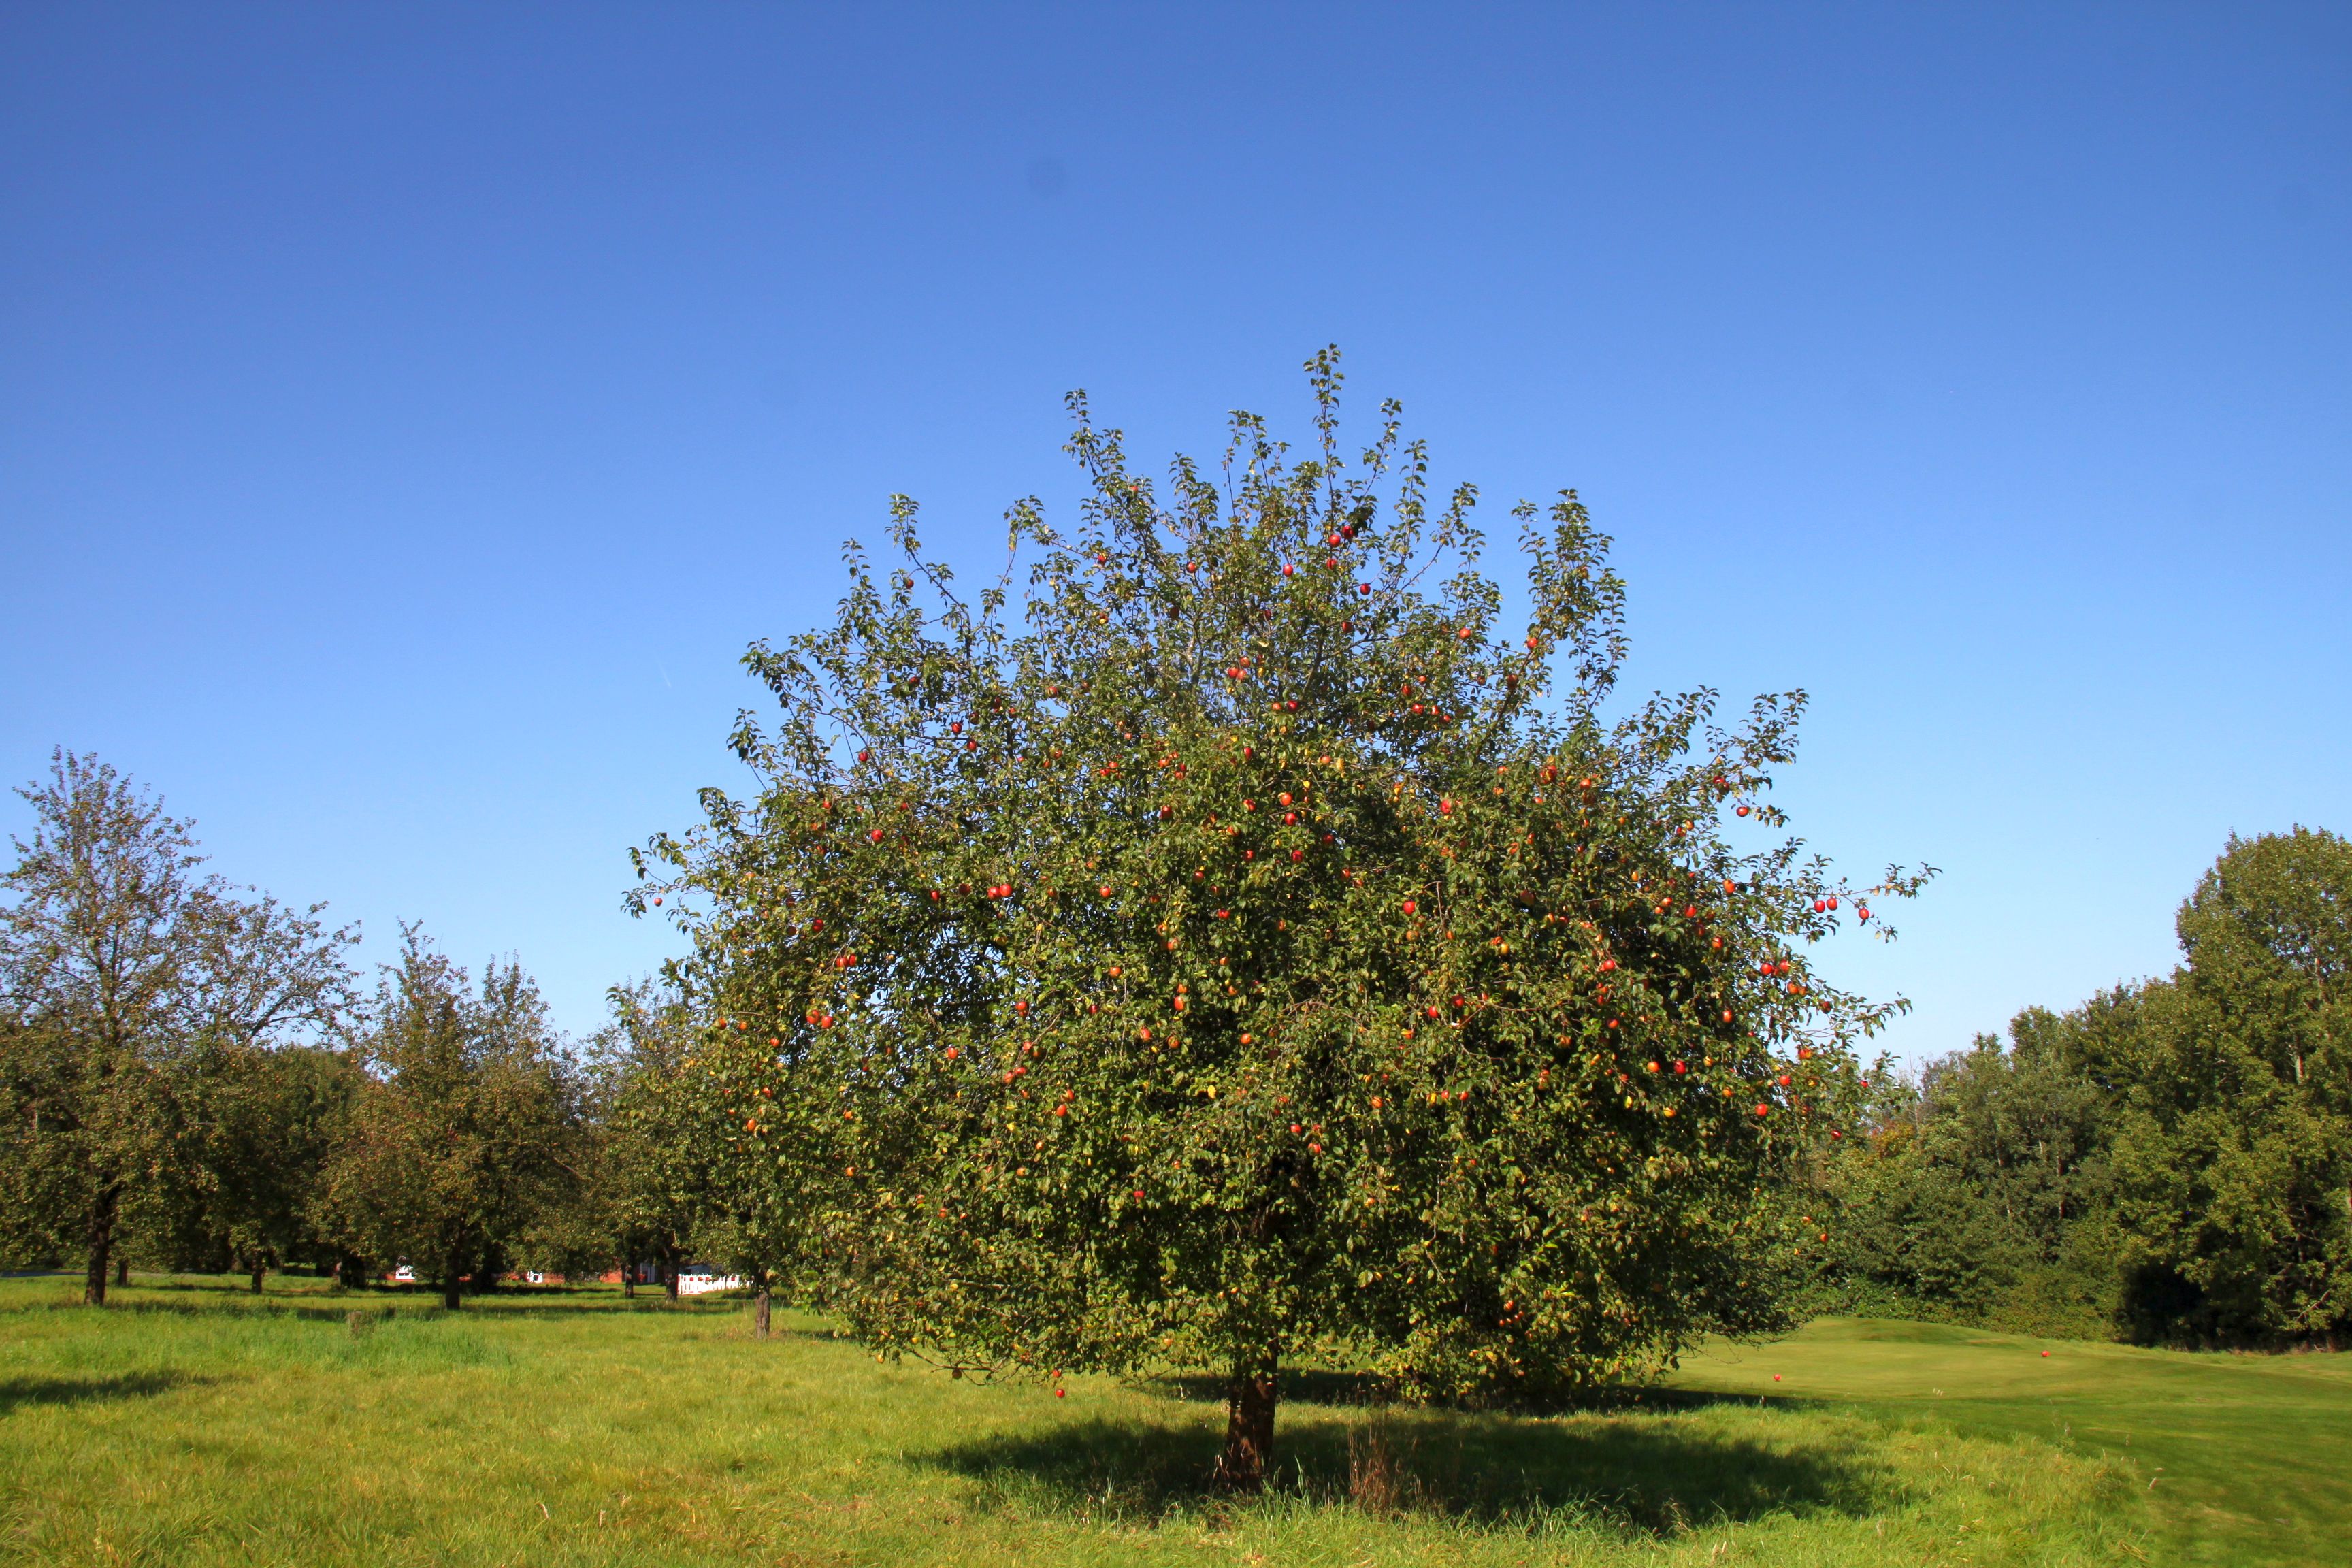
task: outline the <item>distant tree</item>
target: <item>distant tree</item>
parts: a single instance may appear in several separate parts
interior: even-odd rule
[[[2147,987],[2143,1022],[2110,1068],[2127,1093],[2116,1148],[2119,1214],[2134,1247],[2129,1309],[2140,1336],[2236,1343],[2339,1343],[2352,1328],[2352,844],[2329,832],[2301,828],[2231,842],[2183,906],[2176,921],[2185,961],[2169,980]]]
[[[1854,1044],[1888,1014],[1822,982],[1804,946],[1919,881],[1896,873],[1857,891],[1787,842],[1750,851],[1731,842],[1729,814],[1781,823],[1760,795],[1790,752],[1800,696],[1762,700],[1735,732],[1711,728],[1712,693],[1650,700],[1615,723],[1601,716],[1622,658],[1622,586],[1574,494],[1515,513],[1527,557],[1527,624],[1505,637],[1501,590],[1477,573],[1469,489],[1433,508],[1423,452],[1387,426],[1359,461],[1338,444],[1336,356],[1313,361],[1319,444],[1300,462],[1243,416],[1221,478],[1178,461],[1165,503],[1082,408],[1072,445],[1093,490],[1074,538],[1016,506],[1012,546],[1032,567],[1024,631],[1005,622],[1008,577],[968,603],[919,548],[906,501],[890,530],[901,556],[878,581],[856,552],[837,626],[748,656],[783,707],[772,731],[745,720],[735,749],[762,777],[749,804],[709,791],[697,831],[653,842],[637,908],[663,897],[696,939],[677,973],[704,1031],[694,1061],[729,1161],[766,1173],[774,1227],[824,1233],[850,1323],[886,1352],[1034,1369],[1205,1363],[1227,1384],[1226,1483],[1255,1489],[1270,1463],[1279,1366],[1335,1343],[1412,1393],[1463,1399],[1538,1395],[1655,1369],[1697,1335],[1784,1322],[1782,1172],[1856,1103]]]
[[[2303,829],[2232,841],[2179,912],[2183,963],[2168,977],[2107,992],[2063,1015],[2032,1008],[2014,1019],[2006,1050],[1991,1040],[1927,1067],[1909,1102],[1879,1107],[1875,1132],[1823,1166],[1821,1182],[1839,1217],[1826,1272],[1854,1300],[1881,1290],[1897,1306],[2019,1326],[2042,1295],[2082,1320],[2107,1314],[2138,1340],[2244,1346],[2340,1343],[2352,1327],[2352,1018],[2345,993],[2352,955],[2352,845],[2329,832]]]
[[[174,1201],[161,1186],[172,1138],[186,1125],[194,1066],[205,1049],[225,1044],[260,1047],[331,1028],[349,995],[343,952],[356,936],[321,927],[318,906],[298,912],[203,874],[190,824],[167,816],[160,802],[93,757],[58,750],[48,777],[16,792],[34,808],[32,837],[11,839],[17,861],[0,879],[0,1046],[19,1153],[37,1167],[10,1183],[9,1221],[21,1238],[54,1249],[69,1235],[86,1264],[85,1300],[102,1305],[128,1218]]]
[[[361,1070],[347,1052],[318,1047],[266,1048],[244,1042],[226,1042],[207,1050],[197,1068],[187,1128],[176,1163],[188,1177],[185,1187],[198,1235],[259,1293],[266,1271],[297,1262],[335,1262],[337,1256],[318,1213],[328,1165],[362,1087]]]
[[[706,1206],[712,1176],[711,1131],[684,1092],[683,1069],[695,1033],[679,998],[649,982],[614,987],[608,996],[613,1017],[589,1042],[592,1143],[591,1168],[573,1222],[583,1257],[592,1250],[604,1265],[622,1268],[625,1294],[635,1294],[636,1266],[652,1261],[671,1296]]]
[[[1979,1035],[1969,1050],[1928,1062],[1914,1083],[1884,1084],[1869,1136],[1853,1140],[1822,1170],[1823,1200],[1836,1214],[1824,1251],[1831,1286],[1850,1304],[2024,1327],[2089,1327],[2114,1303],[2109,1143],[2114,1120],[2113,1093],[2095,1077],[2095,1042],[2116,1033],[2113,1014],[2133,1005],[2124,996],[2103,999],[2063,1016],[2031,1008],[2011,1021],[2009,1043]]]
[[[328,1162],[322,1208],[335,1237],[357,1254],[383,1260],[404,1259],[439,1289],[447,1308],[460,1308],[465,1289],[490,1290],[536,1223],[582,1178],[578,1084],[550,1027],[536,987],[514,963],[488,966],[477,990],[462,971],[407,927],[399,963],[387,966],[362,1043],[368,1075],[355,1098],[342,1141]]]

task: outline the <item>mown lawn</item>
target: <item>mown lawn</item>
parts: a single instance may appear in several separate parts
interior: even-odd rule
[[[510,1296],[444,1315],[418,1298],[334,1297],[305,1281],[278,1282],[258,1301],[220,1280],[142,1281],[102,1315],[74,1306],[65,1279],[0,1281],[0,1552],[20,1562],[113,1564],[1834,1564],[2344,1562],[2352,1526],[2352,1377],[2331,1358],[2196,1358],[1888,1323],[1824,1322],[1783,1343],[1714,1350],[1633,1408],[1541,1418],[1367,1409],[1309,1380],[1283,1410],[1283,1484],[1265,1500],[1236,1506],[1202,1489],[1222,1412],[1180,1387],[1076,1378],[1066,1400],[1035,1384],[954,1382],[920,1366],[886,1367],[808,1320],[759,1342],[739,1302],[625,1306],[614,1292]]]

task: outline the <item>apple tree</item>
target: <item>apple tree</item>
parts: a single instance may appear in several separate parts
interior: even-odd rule
[[[1156,483],[1071,399],[1088,499],[1066,532],[1032,500],[1012,509],[1005,574],[971,597],[919,547],[912,502],[897,501],[886,567],[853,547],[837,624],[746,656],[779,711],[741,721],[732,746],[759,779],[748,800],[706,791],[702,823],[639,853],[635,909],[660,904],[693,938],[675,973],[698,1007],[726,1121],[713,1122],[824,1248],[842,1310],[874,1347],[974,1371],[1205,1365],[1227,1381],[1226,1484],[1259,1486],[1271,1455],[1279,1366],[1307,1355],[1362,1367],[1413,1395],[1466,1400],[1536,1397],[1648,1373],[1701,1332],[1760,1331],[1781,1321],[1792,1218],[1775,1199],[1784,1166],[1840,1129],[1859,1095],[1856,1047],[1902,1004],[1868,1004],[1822,979],[1808,947],[1922,880],[1894,871],[1858,891],[1780,830],[1770,770],[1790,760],[1802,694],[1759,700],[1734,729],[1716,727],[1711,691],[1610,706],[1625,648],[1622,584],[1575,492],[1515,510],[1525,588],[1513,603],[1480,571],[1472,487],[1439,497],[1391,403],[1365,450],[1341,447],[1336,354],[1309,361],[1317,439],[1300,457],[1242,415],[1219,469],[1181,458]]]

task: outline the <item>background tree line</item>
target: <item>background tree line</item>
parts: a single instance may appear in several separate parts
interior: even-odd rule
[[[371,994],[362,994],[347,958],[357,934],[205,873],[190,826],[96,758],[59,751],[47,780],[21,789],[34,819],[0,888],[0,1267],[83,1266],[86,1300],[100,1305],[132,1267],[246,1274],[258,1291],[268,1270],[309,1267],[361,1286],[405,1263],[453,1307],[518,1267],[590,1274],[652,1259],[670,1282],[705,1224],[723,1247],[735,1233],[685,1153],[695,1138],[656,1089],[677,1051],[677,1009],[645,989],[615,994],[615,1023],[578,1051],[553,1031],[533,982],[515,963],[493,963],[477,982],[412,928]]]
[[[1816,1168],[1817,1199],[1835,1220],[1814,1281],[1819,1304],[2157,1342],[2245,1346],[2340,1345],[2352,1331],[2352,1015],[2347,1012],[2346,967],[2352,959],[2352,844],[2331,833],[2302,828],[2231,842],[2178,912],[2182,963],[2168,976],[2106,991],[2064,1014],[2031,1008],[2012,1020],[2006,1043],[1990,1037],[1885,1087],[1865,1131]]]

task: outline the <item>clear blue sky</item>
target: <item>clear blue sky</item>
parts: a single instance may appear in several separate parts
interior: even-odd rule
[[[743,646],[829,615],[845,535],[877,540],[889,491],[918,496],[938,547],[976,567],[996,557],[1003,505],[1032,490],[1068,515],[1061,394],[1082,385],[1142,454],[1208,449],[1229,406],[1299,421],[1303,356],[1339,342],[1361,409],[1394,394],[1438,459],[1496,502],[1580,486],[1632,580],[1635,686],[1811,690],[1810,741],[1782,795],[1805,836],[1857,871],[1923,858],[1947,872],[1889,950],[1845,941],[1826,960],[1842,979],[1917,1002],[1894,1044],[1915,1058],[2172,962],[2172,909],[2231,833],[2352,821],[2352,8],[2315,6],[824,6],[121,8],[16,4],[0,16],[0,778],[31,778],[55,742],[98,751],[195,816],[219,870],[364,921],[374,957],[414,919],[466,962],[516,952],[574,1031],[595,1024],[606,984],[650,969],[671,938],[620,913],[627,845],[689,819],[698,784],[738,785],[721,736],[754,691],[734,664]]]

